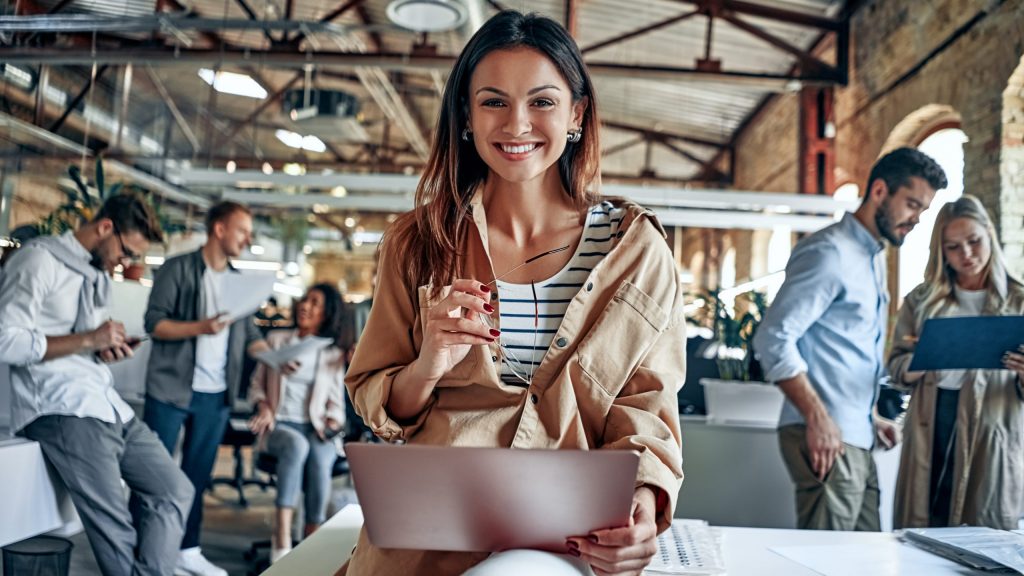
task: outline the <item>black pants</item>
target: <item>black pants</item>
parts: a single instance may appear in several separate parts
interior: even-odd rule
[[[948,526],[952,493],[954,457],[954,450],[959,390],[953,390],[938,388],[937,392],[931,465],[930,488],[931,502],[929,526],[940,527]]]

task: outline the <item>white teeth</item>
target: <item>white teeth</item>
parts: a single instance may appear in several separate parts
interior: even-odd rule
[[[538,145],[534,143],[532,144],[520,145],[516,146],[500,145],[501,148],[504,152],[512,154],[520,154],[528,152],[534,150]]]

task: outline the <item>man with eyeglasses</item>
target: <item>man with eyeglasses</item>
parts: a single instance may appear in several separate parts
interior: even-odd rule
[[[39,443],[45,456],[68,489],[86,531],[98,565],[105,575],[164,575],[172,571],[193,488],[151,430],[134,416],[132,409],[114,390],[112,373],[106,364],[132,356],[136,342],[126,336],[124,325],[104,314],[110,299],[110,276],[116,268],[145,253],[151,242],[161,242],[164,236],[148,203],[140,195],[122,194],[107,200],[93,220],[59,237],[37,238],[23,245],[6,263],[0,281],[0,362],[11,366],[12,399],[11,404],[12,426],[16,433]],[[123,494],[121,479],[143,503],[135,527]]]

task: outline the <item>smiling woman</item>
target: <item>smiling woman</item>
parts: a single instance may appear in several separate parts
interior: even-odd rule
[[[685,325],[681,284],[662,229],[650,212],[630,202],[598,199],[599,159],[597,100],[576,43],[561,26],[548,18],[505,11],[488,21],[467,44],[449,76],[430,158],[417,191],[417,209],[397,220],[385,234],[380,250],[378,284],[370,315],[346,379],[355,409],[381,439],[422,444],[540,449],[621,449],[641,452],[631,519],[622,526],[597,526],[588,534],[567,534],[563,553],[552,557],[583,574],[639,574],[656,552],[656,534],[670,525],[681,476],[681,446],[676,395],[684,376]],[[348,569],[348,574],[486,574],[511,557],[500,554],[378,549],[363,532]],[[529,561],[512,571],[536,574],[539,566]]]

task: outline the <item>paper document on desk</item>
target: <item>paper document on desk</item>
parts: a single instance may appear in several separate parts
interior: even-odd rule
[[[882,543],[835,545],[808,545],[771,547],[771,551],[824,576],[934,576],[938,574],[984,574],[979,571],[969,570],[949,560],[895,540]]]
[[[275,274],[232,274],[225,274],[221,280],[221,291],[218,304],[218,312],[226,315],[229,321],[234,321],[256,312],[260,307],[273,293],[273,286],[276,281]]]
[[[315,352],[327,347],[333,343],[333,339],[329,338],[314,336],[310,336],[302,339],[294,343],[278,349],[269,350],[256,355],[254,358],[278,371],[284,364],[309,352]]]
[[[674,519],[670,528],[658,536],[658,552],[649,566],[643,571],[644,575],[652,576],[669,575],[713,576],[726,574],[725,564],[721,550],[721,533],[700,520]]]
[[[903,538],[931,552],[973,567],[985,570],[1000,570],[1011,569],[1020,574],[1024,574],[1024,536],[1019,533],[983,527],[965,527],[910,529],[903,530]]]

